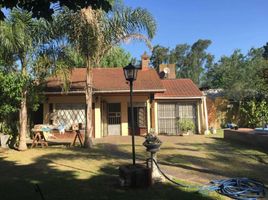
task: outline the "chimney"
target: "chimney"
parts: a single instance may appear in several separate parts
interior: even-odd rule
[[[174,64],[160,64],[159,69],[160,78],[171,79],[176,79],[176,65]]]
[[[141,57],[141,69],[142,71],[150,69],[149,68],[149,66],[150,58],[145,51],[144,53]]]

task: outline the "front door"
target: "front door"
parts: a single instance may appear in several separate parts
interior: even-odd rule
[[[121,133],[121,107],[120,103],[109,103],[108,105],[107,103],[108,113],[108,135],[120,135]]]

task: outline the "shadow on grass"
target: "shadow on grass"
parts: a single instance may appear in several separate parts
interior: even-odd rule
[[[207,176],[201,173],[208,174],[213,176],[234,177],[247,177],[257,179],[263,182],[268,186],[268,154],[262,151],[250,148],[246,145],[230,142],[223,139],[213,138],[213,142],[205,143],[176,143],[175,149],[178,149],[178,153],[173,152],[162,156],[161,159],[158,159],[159,163],[165,165],[184,169],[200,173],[200,176]],[[201,155],[193,153],[193,149],[197,149],[203,153]],[[189,149],[188,153],[184,151],[180,151],[180,149],[184,150]]]
[[[182,190],[179,188],[169,184],[158,184],[146,189],[129,189],[121,188],[118,184],[118,164],[114,164],[114,162],[105,162],[105,164],[97,169],[90,169],[90,165],[87,169],[81,169],[68,164],[61,163],[59,167],[68,167],[69,170],[59,170],[57,160],[75,161],[77,159],[91,159],[92,162],[104,159],[108,160],[112,157],[110,154],[96,147],[89,152],[88,150],[74,148],[66,150],[65,154],[61,153],[48,153],[35,159],[33,163],[26,165],[20,164],[13,161],[9,161],[1,155],[0,160],[0,189],[1,199],[6,200],[15,200],[19,199],[36,200],[41,199],[40,195],[34,190],[34,183],[39,185],[46,200],[64,200],[74,199],[77,200],[99,199],[103,200],[110,199],[121,199],[136,200],[137,198],[142,199],[153,199],[158,200],[162,199],[205,200],[212,200],[214,199],[195,192]],[[90,177],[82,179],[77,177],[77,173],[82,170],[90,175]],[[75,151],[75,155],[70,153]],[[120,155],[116,155],[113,157],[122,156]]]

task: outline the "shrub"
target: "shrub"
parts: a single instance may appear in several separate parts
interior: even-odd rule
[[[189,131],[194,132],[195,128],[195,125],[192,120],[188,119],[179,119],[177,124],[180,131],[184,132],[188,132]]]
[[[268,104],[266,100],[262,99],[263,100],[252,99],[251,100],[243,102],[240,109],[242,113],[242,114],[246,121],[248,126],[253,128],[257,127],[261,127],[266,123],[268,122]]]

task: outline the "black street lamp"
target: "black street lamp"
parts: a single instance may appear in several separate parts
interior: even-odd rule
[[[130,64],[123,68],[124,73],[125,77],[126,80],[130,82],[130,98],[131,116],[131,126],[132,144],[132,153],[133,165],[135,165],[135,146],[134,131],[135,133],[134,124],[134,117],[133,104],[132,100],[133,96],[133,81],[135,81],[137,77],[138,68],[137,68],[130,63]]]

